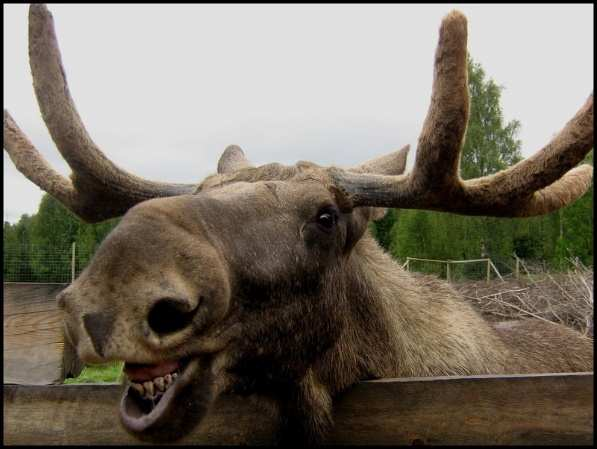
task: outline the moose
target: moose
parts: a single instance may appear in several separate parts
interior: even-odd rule
[[[29,9],[29,53],[34,88],[41,113],[53,140],[73,172],[68,180],[48,164],[5,109],[4,114],[4,147],[19,171],[85,221],[92,222],[123,216],[78,278],[56,298],[64,313],[65,333],[85,364],[123,360],[125,377],[119,411],[124,428],[142,440],[171,441],[186,435],[201,422],[218,396],[229,392],[253,398],[279,415],[280,441],[320,443],[333,425],[333,397],[360,380],[391,377],[590,371],[593,365],[593,340],[561,325],[533,320],[494,324],[486,321],[444,280],[414,277],[382,250],[368,231],[370,221],[380,218],[388,208],[407,208],[499,217],[526,217],[546,214],[576,201],[592,184],[592,166],[579,164],[593,146],[593,95],[547,145],[532,156],[496,174],[469,180],[459,178],[459,159],[469,114],[467,79],[467,19],[455,10],[442,20],[435,58],[431,102],[418,142],[414,169],[404,174],[408,147],[349,168],[325,167],[303,160],[290,167],[275,163],[251,166],[240,147],[231,144],[222,154],[215,173],[197,184],[163,183],[142,179],[116,166],[99,149],[86,131],[69,92],[50,11],[37,3]]]

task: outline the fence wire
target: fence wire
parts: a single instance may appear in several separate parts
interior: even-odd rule
[[[441,278],[452,281],[469,280],[480,280],[489,278],[493,280],[497,276],[493,268],[489,266],[489,274],[488,271],[488,265],[487,261],[472,261],[468,262],[460,261],[457,263],[444,260],[422,260],[414,258],[409,258],[407,267],[409,271],[435,275]]]
[[[408,257],[400,261],[406,269],[412,272],[434,275],[452,282],[501,279],[503,278],[518,277],[522,270],[521,266],[522,260],[514,256],[509,258],[503,257],[489,257],[489,265],[486,259],[472,260],[468,261],[464,260],[455,261],[443,260],[432,260],[421,258]]]
[[[73,247],[62,248],[46,247],[39,245],[5,245],[3,249],[3,270],[4,282],[62,283],[71,283],[73,276],[73,269],[75,277],[79,275],[87,265],[93,254],[92,250],[75,246],[73,258]]]
[[[93,255],[95,248],[84,247],[77,245],[74,249],[74,258],[72,246],[60,248],[37,245],[5,245],[3,252],[3,266],[4,282],[70,283],[73,278],[73,268],[75,278],[84,270]],[[449,263],[445,260],[432,261],[408,258],[408,271],[430,274],[455,282],[467,280],[486,280],[488,276],[488,263],[483,260],[464,263]],[[493,267],[489,267],[489,278],[494,279],[498,277],[497,271],[503,278],[517,275],[520,268],[516,262],[516,258],[490,258]],[[405,263],[406,259],[399,262]]]

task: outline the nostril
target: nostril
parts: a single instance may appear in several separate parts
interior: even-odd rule
[[[83,324],[87,332],[96,351],[100,357],[104,357],[104,352],[107,345],[114,326],[114,316],[109,313],[103,313],[88,313],[83,315]]]
[[[169,298],[164,298],[156,302],[152,307],[148,316],[148,323],[150,328],[158,334],[169,334],[183,329],[190,325],[197,310],[197,307],[190,310],[190,304],[184,300]]]

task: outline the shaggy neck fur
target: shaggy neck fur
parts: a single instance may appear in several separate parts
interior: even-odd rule
[[[321,381],[334,391],[339,391],[360,379],[384,377],[407,377],[501,373],[506,371],[508,350],[500,338],[493,330],[447,283],[433,279],[416,279],[409,273],[404,271],[388,254],[384,253],[368,233],[358,242],[347,262],[345,287],[338,305],[344,309],[337,312],[345,316],[346,322],[337,343],[318,363],[316,370]]]

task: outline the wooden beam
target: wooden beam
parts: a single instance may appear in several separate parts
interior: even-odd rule
[[[3,283],[3,326],[4,348],[3,355],[4,383],[13,383],[43,385],[60,383],[68,376],[74,377],[79,374],[83,366],[71,345],[66,342],[64,337],[62,314],[57,305],[55,296],[68,285],[66,284]]]
[[[504,281],[503,277],[502,277],[497,268],[490,259],[489,262],[489,263],[494,270],[501,281]]]
[[[359,383],[335,399],[334,415],[336,424],[326,443],[347,445],[384,444],[559,444],[593,445],[593,373],[387,379]],[[121,429],[117,412],[121,386],[93,384],[85,385],[28,386],[4,385],[4,444],[81,444],[143,444]],[[225,394],[217,400],[212,410],[198,428],[176,443],[217,445],[270,444],[275,427],[275,419],[267,415],[247,398]]]

